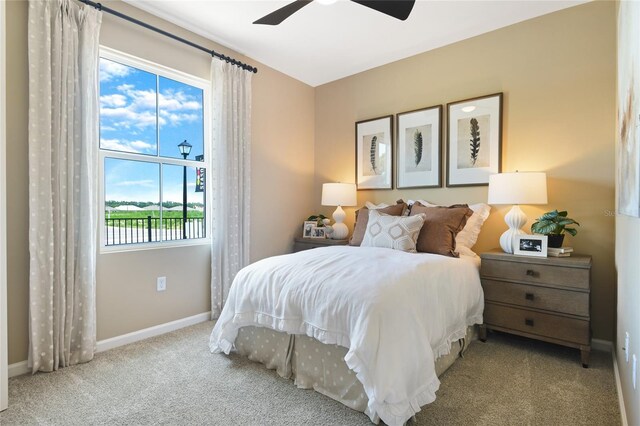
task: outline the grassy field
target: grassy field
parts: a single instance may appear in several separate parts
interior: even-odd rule
[[[156,210],[140,211],[112,211],[105,211],[105,219],[146,219],[149,215],[153,218],[160,218],[160,212]],[[171,211],[163,210],[163,218],[182,218],[182,211]],[[200,211],[187,210],[187,218],[200,218],[204,217],[204,213]]]

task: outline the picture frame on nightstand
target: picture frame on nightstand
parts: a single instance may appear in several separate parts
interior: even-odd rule
[[[311,238],[314,239],[325,239],[326,237],[326,231],[325,227],[321,227],[313,226],[312,230],[311,231]]]
[[[312,232],[314,227],[316,227],[317,222],[315,221],[304,221],[303,226],[303,232],[302,234],[303,238],[311,238],[312,236]]]
[[[536,234],[532,235],[519,235],[514,238],[514,254],[520,256],[547,257],[547,253],[548,237],[545,235],[539,235]]]

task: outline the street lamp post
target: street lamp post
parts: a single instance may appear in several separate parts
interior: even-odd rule
[[[183,234],[183,240],[187,238],[186,232],[187,212],[187,167],[185,164],[183,167]],[[185,140],[178,145],[179,150],[184,159],[186,160],[191,150],[192,146]]]

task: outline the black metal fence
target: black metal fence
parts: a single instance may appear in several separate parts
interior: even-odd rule
[[[183,218],[162,218],[162,223],[160,223],[160,218],[155,218],[148,216],[144,218],[105,218],[105,233],[107,246],[137,243],[189,239],[206,238],[206,232],[204,218],[187,218],[186,223],[186,232],[183,234]]]

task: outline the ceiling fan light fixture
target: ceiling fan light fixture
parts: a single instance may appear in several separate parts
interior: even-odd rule
[[[323,5],[329,5],[333,4],[337,2],[337,0],[314,0]]]

